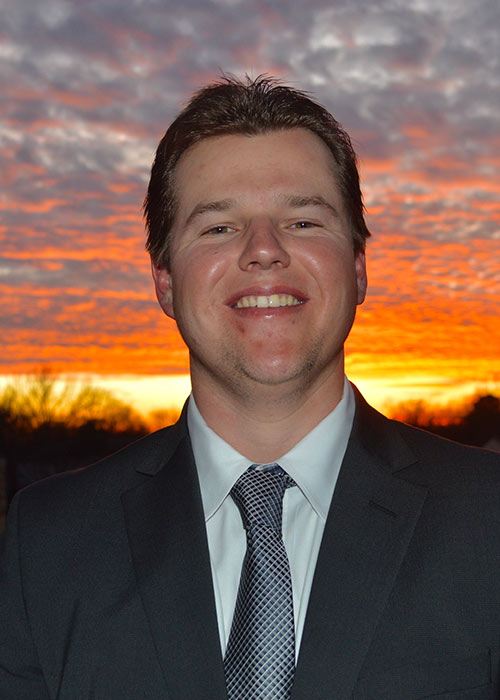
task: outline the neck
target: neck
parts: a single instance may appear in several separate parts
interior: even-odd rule
[[[274,461],[287,452],[332,411],[342,398],[344,381],[343,357],[339,366],[333,369],[313,386],[299,387],[258,386],[245,393],[232,391],[214,381],[202,380],[192,368],[192,378],[193,394],[198,408],[209,427],[239,452],[254,463],[268,463]]]

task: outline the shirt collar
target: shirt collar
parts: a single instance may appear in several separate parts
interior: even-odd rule
[[[345,377],[343,396],[333,411],[329,414],[288,452],[275,461],[292,477],[320,518],[326,520],[331,500],[347,445],[352,426],[355,409],[355,399],[351,385]],[[191,394],[189,400],[187,418],[192,447],[199,478],[205,517],[207,521],[218,509],[239,477],[252,463],[219,436],[206,424]]]

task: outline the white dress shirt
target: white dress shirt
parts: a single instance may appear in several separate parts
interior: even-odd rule
[[[290,564],[292,581],[297,657],[299,649],[314,571],[327,515],[352,426],[355,409],[355,401],[351,384],[345,379],[343,397],[335,409],[287,453],[275,461],[294,479],[297,486],[286,490],[283,505],[283,538]],[[199,478],[207,531],[221,647],[224,655],[229,636],[246,546],[246,537],[240,513],[229,492],[239,477],[252,463],[208,427],[191,395],[188,406],[188,427]]]

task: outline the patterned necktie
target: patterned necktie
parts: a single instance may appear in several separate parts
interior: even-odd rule
[[[295,667],[295,644],[292,587],[289,564],[281,533],[283,496],[286,488],[296,484],[277,464],[265,470],[257,470],[253,464],[238,480],[231,491],[231,495],[239,508],[247,536],[247,550],[242,571],[235,610],[224,662],[228,700],[289,700]]]

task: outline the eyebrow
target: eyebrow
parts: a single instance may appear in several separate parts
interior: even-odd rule
[[[312,196],[290,195],[292,196],[282,195],[278,197],[284,204],[293,208],[299,208],[311,206],[317,206],[325,208],[336,218],[340,218],[340,215],[337,209],[320,195]]]
[[[190,225],[196,218],[208,212],[222,212],[228,210],[235,205],[235,199],[225,199],[216,201],[202,202],[198,203],[193,209],[187,218],[185,224],[186,227]]]

